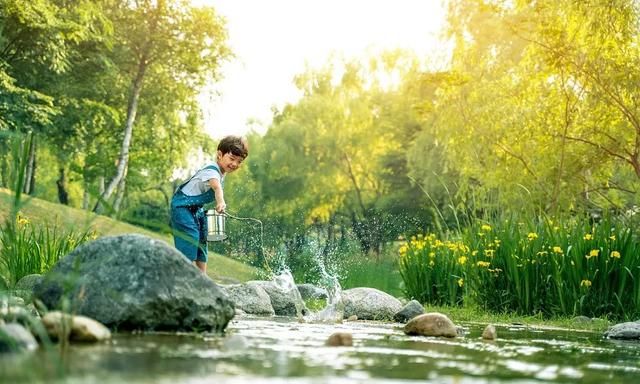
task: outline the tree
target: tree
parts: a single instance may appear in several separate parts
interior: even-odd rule
[[[107,12],[115,27],[116,35],[113,60],[120,70],[121,80],[129,84],[129,91],[120,152],[115,173],[106,187],[94,209],[98,210],[102,202],[108,200],[118,185],[122,185],[129,162],[130,147],[140,101],[143,96],[143,85],[162,79],[170,79],[192,92],[187,97],[195,98],[197,90],[209,79],[217,77],[220,64],[231,54],[226,45],[226,33],[223,22],[212,8],[195,8],[184,0],[132,1],[114,1],[108,2]]]
[[[459,1],[451,2],[450,12],[451,36],[457,43],[452,62],[452,81],[442,85],[433,115],[431,130],[423,132],[424,137],[434,134],[445,145],[446,162],[460,173],[462,191],[472,191],[481,199],[495,199],[503,207],[530,207],[552,212],[571,209],[583,204],[620,205],[619,191],[630,191],[625,200],[633,199],[633,185],[618,184],[628,179],[622,166],[625,162],[635,173],[637,132],[634,102],[637,98],[633,68],[637,67],[638,1],[611,2],[595,0],[582,2],[564,1],[513,2],[509,1]]]
[[[91,32],[96,25],[93,21],[94,7],[90,2],[43,0],[28,2],[12,0],[0,0],[0,128],[15,131],[33,130],[36,134],[33,138],[24,191],[30,192],[35,180],[35,159],[36,137],[45,136],[54,116],[60,112],[55,103],[55,95],[50,92],[50,84],[55,83],[56,77],[69,69],[69,57],[73,55],[78,43],[91,38]],[[3,165],[7,158],[3,155]],[[7,167],[3,166],[3,176]]]

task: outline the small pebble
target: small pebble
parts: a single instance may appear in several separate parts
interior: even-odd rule
[[[489,324],[490,325],[487,325],[482,334],[482,338],[486,340],[495,340],[497,337],[497,333],[495,328],[493,325]]]

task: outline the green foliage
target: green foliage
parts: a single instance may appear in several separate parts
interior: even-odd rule
[[[313,312],[318,312],[325,308],[327,304],[327,300],[325,299],[315,299],[311,298],[304,301],[306,309],[307,308]]]
[[[530,2],[458,0],[451,2],[449,10],[450,36],[456,43],[449,74],[437,85],[436,98],[424,115],[425,129],[416,136],[416,159],[426,142],[444,146],[442,164],[459,176],[458,185],[462,194],[473,189],[477,195],[490,195],[497,190],[501,206],[519,207],[524,205],[554,213],[596,206],[628,207],[637,203],[636,182],[640,174],[638,164],[638,115],[632,100],[638,99],[637,72],[630,69],[638,66],[638,25],[640,14],[637,1],[629,0],[616,1],[596,0],[577,2],[571,0]],[[428,187],[431,178],[427,162],[413,162],[411,168],[419,182]]]
[[[386,251],[377,257],[370,256],[365,258],[357,249],[352,253],[343,255],[346,261],[342,262],[340,283],[343,289],[347,289],[361,287],[368,287],[377,289],[396,297],[403,296],[403,280],[399,271],[397,256]]]
[[[61,258],[81,244],[96,237],[95,232],[85,231],[63,230],[54,225],[34,226],[30,224],[27,218],[19,215],[15,220],[8,220],[0,226],[0,275],[11,289],[22,277],[31,274],[44,274]]]

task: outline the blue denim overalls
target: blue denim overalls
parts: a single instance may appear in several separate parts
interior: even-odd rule
[[[188,196],[183,193],[182,189],[187,183],[193,179],[193,176],[178,187],[172,198],[171,205],[171,224],[174,241],[176,248],[184,254],[189,260],[207,262],[207,223],[203,206],[216,200],[213,188],[199,195],[192,196]],[[201,169],[196,174],[204,169],[208,169],[215,170],[221,173],[217,165],[212,164]],[[223,186],[223,179],[221,183]]]

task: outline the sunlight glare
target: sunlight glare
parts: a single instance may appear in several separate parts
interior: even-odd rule
[[[426,60],[442,58],[449,48],[441,41],[440,34],[445,24],[445,3],[441,0],[278,0],[263,1],[237,0],[191,0],[194,4],[212,6],[227,19],[230,47],[238,58],[222,67],[223,80],[212,86],[214,93],[203,96],[202,101],[207,131],[215,137],[248,131],[249,119],[256,121],[251,127],[264,131],[271,121],[272,107],[280,108],[288,102],[295,102],[301,95],[292,82],[294,76],[304,71],[306,65],[316,69],[326,63],[333,52],[348,58],[357,58],[396,48],[412,51]],[[399,80],[390,75],[385,81],[386,86],[396,86]]]

